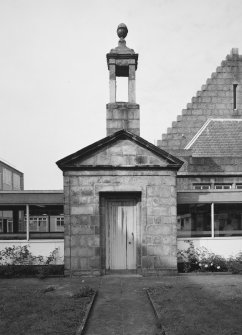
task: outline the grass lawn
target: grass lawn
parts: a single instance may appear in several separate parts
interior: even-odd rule
[[[85,313],[87,305],[90,301],[90,297],[82,298],[73,298],[72,295],[77,292],[83,286],[87,284],[80,279],[52,278],[47,280],[31,279],[4,279],[0,280],[0,334],[9,335],[35,335],[74,334]],[[54,290],[47,292],[50,285]]]
[[[157,305],[159,314],[161,317],[161,321],[169,335],[242,335],[242,276],[238,275],[231,276],[229,275],[204,275],[202,276],[196,276],[178,277],[170,278],[169,282],[166,280],[150,289],[151,296]]]

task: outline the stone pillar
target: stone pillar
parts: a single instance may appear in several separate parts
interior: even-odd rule
[[[129,65],[129,70],[128,87],[128,102],[131,103],[135,103],[136,101],[135,79],[135,65]]]
[[[115,64],[110,64],[109,69],[109,81],[110,97],[110,103],[115,103],[116,101],[116,73]]]

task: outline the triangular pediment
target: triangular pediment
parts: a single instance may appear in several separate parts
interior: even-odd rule
[[[172,168],[179,169],[182,164],[180,160],[164,151],[140,137],[130,132],[123,130],[121,130],[76,152],[62,159],[57,162],[58,167],[63,170],[73,169],[94,168],[100,167],[111,168],[116,168],[145,167],[168,168]]]

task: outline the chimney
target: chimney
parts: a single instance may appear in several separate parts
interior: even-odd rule
[[[120,39],[117,47],[111,50],[107,55],[107,62],[109,73],[110,101],[106,106],[106,120],[107,136],[112,134],[120,130],[124,129],[140,136],[140,115],[139,106],[136,102],[135,81],[135,73],[137,69],[138,59],[138,54],[135,53],[133,49],[127,48],[125,38],[127,36],[128,30],[125,24],[121,23],[117,29],[117,34]],[[128,102],[120,102],[116,101],[116,77],[128,77]]]

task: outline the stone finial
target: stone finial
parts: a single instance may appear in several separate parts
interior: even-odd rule
[[[125,39],[126,35],[127,37],[128,31],[127,27],[124,23],[120,23],[122,24],[119,24],[117,30],[117,34],[120,39],[121,40]]]
[[[117,34],[119,38],[118,46],[115,48],[110,50],[110,53],[106,56],[109,57],[108,55],[115,54],[124,54],[135,55],[135,54],[134,50],[127,47],[126,44],[125,37],[126,37],[128,33],[128,29],[126,25],[124,23],[120,23],[117,28]],[[113,56],[112,57],[113,59]]]

